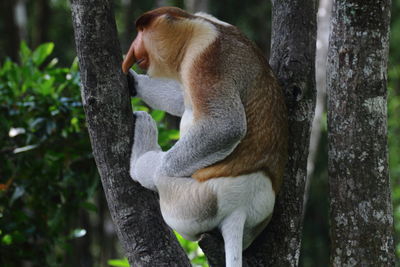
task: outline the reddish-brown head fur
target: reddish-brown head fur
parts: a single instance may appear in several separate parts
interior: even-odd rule
[[[126,57],[123,62],[122,67],[124,73],[127,73],[134,63],[138,63],[141,68],[147,69],[149,66],[149,57],[145,46],[143,43],[143,34],[147,29],[151,28],[153,22],[158,18],[165,15],[167,20],[174,20],[182,18],[193,18],[194,16],[178,8],[174,7],[162,7],[145,13],[137,19],[136,24],[138,35],[132,43]]]
[[[138,18],[136,22],[136,28],[139,30],[143,30],[144,28],[149,27],[154,20],[154,19],[163,15],[166,15],[168,19],[174,20],[172,19],[187,18],[193,18],[194,16],[188,13],[181,9],[174,7],[162,7],[145,13]]]

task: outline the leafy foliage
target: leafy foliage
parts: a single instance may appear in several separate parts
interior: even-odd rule
[[[208,267],[208,264],[205,256],[201,249],[199,247],[197,243],[198,242],[193,242],[186,240],[177,233],[175,231],[175,234],[180,244],[186,252],[190,260],[191,260],[192,266],[197,267]],[[120,267],[129,267],[129,263],[126,257],[122,259],[112,259],[108,261],[109,266]]]
[[[0,129],[0,250],[0,263],[4,266],[21,266],[17,259],[30,261],[38,265],[49,266],[62,262],[64,252],[70,250],[69,240],[85,235],[84,229],[71,229],[71,218],[77,215],[79,208],[87,208],[93,205],[86,200],[94,193],[98,186],[98,178],[85,126],[85,121],[80,99],[78,66],[75,60],[70,68],[56,68],[57,58],[49,61],[48,58],[55,46],[51,43],[42,44],[33,52],[22,42],[20,52],[20,66],[7,59],[0,69],[0,110],[1,114]]]
[[[57,68],[57,59],[48,60],[54,48],[54,43],[46,43],[32,51],[22,42],[20,50],[20,64],[7,60],[0,66],[0,109],[2,120],[0,120],[0,160],[1,164],[0,172],[0,266],[20,266],[23,260],[39,266],[60,266],[68,254],[74,252],[70,241],[86,235],[87,229],[71,227],[76,224],[76,219],[81,209],[97,213],[96,205],[88,201],[97,191],[99,180],[86,128],[79,90],[80,77],[76,60],[70,68]],[[168,149],[179,136],[179,130],[168,128],[165,112],[149,109],[137,98],[133,98],[132,103],[135,110],[148,111],[157,122],[159,133],[159,142],[163,149]],[[204,266],[204,255],[198,258],[198,246],[181,238],[181,242],[198,266]],[[126,260],[109,260],[110,266],[126,266]]]

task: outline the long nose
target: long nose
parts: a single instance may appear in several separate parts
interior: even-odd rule
[[[122,64],[122,69],[125,74],[127,74],[129,70],[134,64],[136,61],[135,54],[134,41],[133,41],[124,60]]]

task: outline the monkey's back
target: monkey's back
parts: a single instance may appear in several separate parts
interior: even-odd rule
[[[240,96],[246,114],[247,130],[246,134],[231,154],[221,161],[195,172],[192,177],[200,181],[221,177],[236,177],[240,175],[263,171],[272,181],[274,191],[278,192],[282,179],[287,158],[288,127],[286,106],[283,92],[267,62],[258,48],[234,27],[227,28],[219,28],[225,31],[222,37],[218,39],[210,51],[218,51],[219,59],[223,58],[221,65],[213,66],[212,71],[216,76],[221,77],[227,73],[233,76],[224,78],[232,81],[226,81],[226,84],[235,84]],[[218,55],[204,55],[208,59]]]

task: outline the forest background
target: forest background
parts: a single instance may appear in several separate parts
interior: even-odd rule
[[[74,42],[69,0],[2,0],[0,4],[0,217],[0,266],[127,266],[114,230],[91,151],[79,89],[80,79]],[[321,0],[318,15],[319,27],[317,44],[316,76],[318,95],[317,109],[310,147],[308,170],[308,195],[305,214],[300,266],[329,266],[329,210],[327,168],[327,133],[325,103],[325,64],[329,30],[330,0]],[[115,0],[115,13],[122,50],[126,52],[135,34],[134,21],[141,13],[161,5],[173,5],[193,11],[200,8],[227,22],[237,26],[265,52],[267,58],[270,50],[271,6],[269,1],[253,0],[187,1]],[[389,95],[388,104],[389,162],[394,210],[397,263],[400,263],[400,49],[400,0],[393,0],[389,65]],[[161,146],[166,149],[178,138],[176,119],[165,115],[163,112],[150,110],[137,99],[132,99],[135,109],[150,111],[159,125]],[[195,265],[205,266],[205,259],[196,244],[179,239]]]

